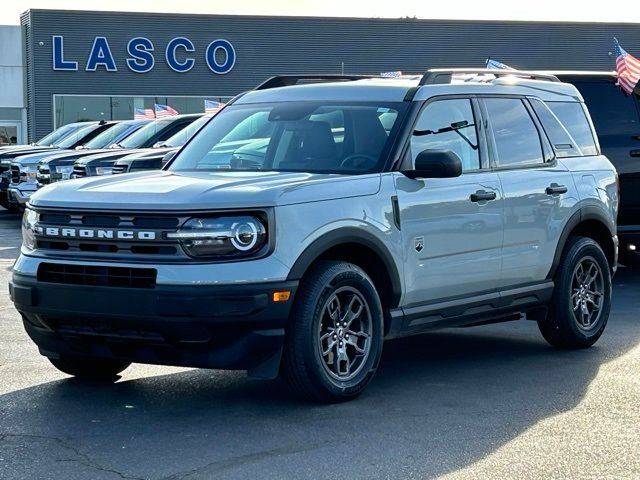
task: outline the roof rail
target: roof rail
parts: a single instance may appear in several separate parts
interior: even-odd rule
[[[295,85],[299,83],[303,80],[307,80],[314,81],[318,83],[342,81],[351,81],[374,78],[387,78],[376,75],[361,75],[355,74],[351,75],[339,74],[311,74],[297,75],[294,74],[290,75],[280,75],[271,77],[253,89],[256,90],[261,90],[280,87]]]
[[[430,69],[421,78],[419,85],[448,84],[452,79],[452,75],[459,74],[480,74],[493,75],[496,77],[517,76],[516,77],[555,82],[561,82],[555,75],[537,72],[513,70],[506,70],[479,68],[448,68],[446,69]]]

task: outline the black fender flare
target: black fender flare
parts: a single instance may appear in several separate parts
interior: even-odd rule
[[[600,221],[609,231],[612,237],[616,235],[616,231],[615,224],[601,207],[591,205],[587,205],[574,212],[565,225],[559,239],[554,256],[553,262],[550,270],[546,278],[551,280],[554,276],[561,259],[562,254],[567,240],[571,232],[576,226],[585,221],[592,220]]]
[[[398,306],[402,293],[402,285],[399,271],[391,253],[380,239],[365,230],[354,227],[342,227],[325,234],[312,242],[300,255],[290,270],[287,280],[300,280],[306,271],[314,261],[331,248],[344,244],[359,244],[372,250],[381,259],[391,281],[392,297],[392,308]]]

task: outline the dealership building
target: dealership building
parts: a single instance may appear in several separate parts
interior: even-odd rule
[[[30,10],[21,15],[21,26],[0,27],[0,140],[33,141],[59,126],[74,121],[107,119],[131,119],[136,108],[153,108],[155,103],[168,105],[181,113],[203,112],[205,99],[223,101],[258,84],[269,76],[284,73],[336,73],[375,74],[386,71],[418,73],[430,68],[482,66],[488,57],[522,69],[614,70],[613,41],[614,35],[629,53],[640,56],[640,26],[636,24],[442,20],[354,18],[236,16],[45,10]]]

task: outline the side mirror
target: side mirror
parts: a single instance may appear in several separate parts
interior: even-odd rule
[[[449,150],[434,150],[428,149],[419,153],[415,161],[415,165],[413,170],[402,171],[405,176],[413,179],[418,178],[449,178],[461,176],[462,171],[462,162],[458,155]]]
[[[168,152],[163,156],[162,160],[162,164],[163,166],[165,165],[173,159],[177,153],[177,150],[173,150],[173,151]]]

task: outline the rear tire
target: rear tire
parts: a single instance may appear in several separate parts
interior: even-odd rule
[[[555,277],[554,291],[547,318],[538,321],[539,328],[544,338],[553,346],[565,348],[586,348],[594,344],[602,334],[608,321],[611,303],[611,273],[607,259],[599,245],[592,238],[582,237],[569,237],[563,253]]]
[[[91,382],[110,383],[115,381],[119,378],[119,374],[127,368],[131,363],[112,359],[106,359],[91,357],[61,355],[58,359],[50,358],[48,359],[58,370],[82,380]]]
[[[351,263],[334,261],[323,261],[316,264],[304,277],[297,295],[287,330],[281,374],[293,390],[306,399],[318,402],[329,403],[349,400],[359,395],[373,377],[381,356],[383,339],[383,312],[379,296],[373,282],[361,268]]]

